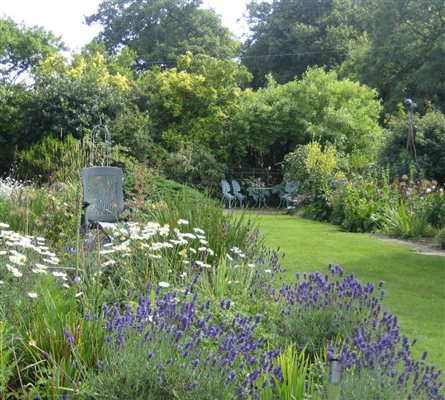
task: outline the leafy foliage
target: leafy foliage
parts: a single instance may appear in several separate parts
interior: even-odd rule
[[[422,109],[428,101],[443,109],[445,104],[445,73],[441,63],[445,56],[445,51],[443,44],[445,37],[445,6],[442,0],[408,0],[404,1],[392,0],[382,2],[377,0],[359,2],[365,28],[367,33],[350,51],[346,61],[341,67],[348,76],[378,90],[386,105],[386,110],[396,110],[398,103],[404,98],[410,97],[415,99]]]
[[[166,177],[173,180],[196,188],[201,191],[211,193],[218,193],[219,185],[220,180],[225,176],[226,166],[218,163],[205,147],[197,145],[184,145],[178,152],[170,154],[164,166],[164,170]]]
[[[22,84],[16,84],[2,83],[0,86],[0,171],[9,171],[14,163],[14,154],[18,146],[21,145],[24,139],[21,133],[26,123],[22,118],[23,109],[29,102],[31,95]]]
[[[441,182],[445,182],[445,115],[438,110],[430,109],[424,115],[414,114],[413,118],[413,122],[415,134],[415,143],[419,170],[419,175],[423,175],[431,179],[435,179]],[[407,149],[408,120],[404,112],[400,111],[397,115],[390,117],[388,122],[389,128],[386,141],[381,153],[380,160],[381,163],[390,167],[391,171],[394,176],[399,176],[410,173],[410,169],[417,168],[414,164],[414,156]]]
[[[39,62],[54,54],[63,47],[60,42],[52,33],[47,32],[40,27],[26,28],[24,25],[15,23],[11,18],[4,18],[0,20],[0,82],[4,81],[12,83],[16,81],[26,72],[32,72]]]
[[[354,42],[363,34],[363,29],[360,19],[359,5],[356,1],[346,0],[335,1],[321,0],[316,1],[298,0],[293,1],[275,0],[271,2],[250,2],[248,6],[248,17],[251,33],[244,45],[242,61],[254,75],[254,87],[264,86],[266,74],[271,73],[278,82],[283,83],[293,80],[295,76],[301,77],[308,67],[313,67],[317,66],[331,68],[342,62],[347,57],[347,49],[350,42]]]
[[[338,160],[335,148],[329,145],[324,148],[317,142],[313,142],[303,146],[297,146],[294,152],[287,154],[284,161],[284,176],[287,181],[298,180],[300,183],[299,191],[309,200],[308,214],[317,219],[325,220],[329,219],[331,208],[329,197],[334,187],[336,181],[343,178],[343,174],[338,166]]]
[[[284,156],[298,145],[304,145],[312,140],[320,141],[323,145],[328,142],[336,146],[337,150],[347,155],[361,154],[365,160],[371,161],[374,157],[378,142],[382,135],[382,129],[377,125],[381,107],[375,99],[376,92],[349,80],[340,81],[334,72],[326,72],[321,69],[312,69],[307,71],[303,78],[278,86],[272,79],[268,87],[254,92],[247,91],[241,100],[239,111],[234,119],[232,131],[233,154],[255,160],[256,165],[273,165],[283,160]]]
[[[125,101],[125,94],[129,88],[128,78],[120,72],[113,72],[107,63],[105,58],[100,52],[96,51],[91,54],[74,57],[69,66],[60,55],[56,55],[39,64],[36,74],[36,83],[31,100],[24,110],[24,115],[26,122],[24,129],[27,134],[27,144],[37,141],[44,135],[64,136],[69,133],[80,139],[101,120],[112,118],[121,110]],[[115,64],[120,61],[116,59]]]
[[[115,0],[102,2],[99,6],[99,12],[86,18],[88,24],[99,23],[104,27],[97,40],[103,41],[111,53],[117,53],[122,46],[127,46],[138,54],[138,69],[146,70],[155,64],[162,65],[174,63],[177,57],[189,51],[195,54],[202,54],[221,59],[227,59],[232,57],[236,54],[238,43],[232,38],[228,29],[222,26],[219,18],[213,11],[200,8],[202,0],[153,0],[149,2],[138,0]]]

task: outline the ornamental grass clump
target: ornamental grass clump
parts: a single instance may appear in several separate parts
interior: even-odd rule
[[[111,239],[111,243],[106,243],[99,251],[98,268],[95,272],[105,277],[105,282],[111,280],[114,286],[135,290],[141,290],[147,281],[167,281],[183,285],[199,271],[211,270],[215,257],[215,253],[209,246],[204,230],[198,227],[192,228],[187,220],[179,219],[173,227],[167,224],[162,225],[157,222],[148,222],[144,224],[134,223],[129,223],[120,227],[110,227],[109,235]],[[126,274],[121,274],[123,269]]]
[[[226,253],[226,259],[215,266],[212,266],[210,273],[203,276],[199,282],[199,288],[213,297],[220,299],[224,297],[245,299],[249,297],[251,303],[260,298],[270,295],[270,291],[275,283],[278,279],[280,273],[284,272],[280,265],[280,259],[278,251],[263,248],[261,252],[253,258],[249,258],[244,251],[237,247],[233,247]]]
[[[154,291],[149,283],[147,292],[138,295],[137,303],[116,301],[112,307],[104,306],[104,327],[109,348],[108,356],[104,359],[102,368],[81,385],[80,395],[90,398],[173,399],[205,399],[248,398],[256,393],[256,381],[266,371],[278,378],[282,375],[279,368],[274,366],[273,359],[280,353],[276,351],[264,351],[263,346],[265,339],[257,336],[255,330],[261,321],[261,314],[244,317],[237,312],[231,320],[225,321],[216,320],[211,310],[211,301],[201,302],[193,284],[183,291],[168,290],[169,283],[160,281]],[[218,308],[229,311],[233,307],[230,299],[222,299]]]

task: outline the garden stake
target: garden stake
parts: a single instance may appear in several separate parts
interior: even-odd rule
[[[329,366],[328,389],[328,400],[340,400],[340,387],[339,385],[341,381],[342,368],[338,359],[329,359]]]

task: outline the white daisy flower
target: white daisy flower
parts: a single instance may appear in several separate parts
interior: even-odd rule
[[[19,254],[14,254],[16,255],[9,256],[9,260],[14,263],[18,265],[24,265],[26,262],[27,257],[25,255]]]
[[[195,235],[191,233],[179,233],[179,236],[182,238],[186,238],[195,239],[197,238],[196,235]]]
[[[63,272],[57,271],[53,271],[52,274],[55,277],[59,277],[63,279],[63,280],[67,280],[67,274],[66,274]]]
[[[114,253],[116,251],[112,249],[108,249],[110,250],[103,250],[99,251],[99,254],[103,255],[108,254]]]
[[[58,262],[52,259],[45,259],[42,261],[44,261],[50,264],[54,265],[58,265]]]
[[[149,252],[148,256],[154,259],[160,259],[163,257],[160,255],[150,254]]]
[[[14,277],[18,277],[19,278],[23,276],[23,274],[16,268],[8,264],[6,264],[6,268],[12,273]]]

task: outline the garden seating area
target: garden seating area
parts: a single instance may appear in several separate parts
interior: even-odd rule
[[[269,208],[289,208],[293,200],[298,195],[299,181],[284,182],[274,185],[267,184],[259,178],[250,178],[243,181],[243,186],[241,186],[238,179],[231,179],[230,182],[224,178],[221,182],[222,194],[222,202],[230,209],[238,203],[238,207]]]

